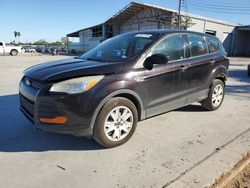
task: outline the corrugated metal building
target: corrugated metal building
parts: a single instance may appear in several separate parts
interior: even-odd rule
[[[147,30],[152,29],[178,29],[178,12],[171,9],[148,4],[144,4],[132,2],[125,7],[116,14],[106,21],[104,23],[87,28],[68,34],[67,37],[79,37],[79,43],[71,43],[68,49],[72,49],[86,51],[94,47],[101,42],[106,39],[117,35],[123,33],[133,31]],[[228,53],[232,52],[231,51],[231,47],[235,25],[230,23],[214,19],[199,16],[181,12],[181,28],[193,31],[201,32],[210,34],[215,35],[222,41],[225,48]]]
[[[249,57],[250,55],[250,25],[246,26],[239,26],[235,27],[235,29],[232,42],[230,54],[233,56],[245,56]]]

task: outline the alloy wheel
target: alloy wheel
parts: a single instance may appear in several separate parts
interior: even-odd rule
[[[104,125],[104,131],[107,138],[112,141],[119,141],[125,138],[130,132],[132,128],[133,124],[133,114],[131,110],[127,107],[123,106],[118,106],[110,111],[110,112],[107,116]]]
[[[212,98],[212,102],[215,107],[219,106],[221,103],[223,98],[223,94],[224,90],[222,86],[221,85],[217,85],[214,89],[213,91]]]

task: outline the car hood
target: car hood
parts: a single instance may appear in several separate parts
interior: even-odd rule
[[[121,63],[110,63],[106,62],[88,61],[81,59],[64,59],[66,60],[61,60],[44,63],[33,66],[25,70],[24,73],[27,77],[38,80],[51,82],[56,81],[83,76],[96,75],[102,75],[119,72],[122,68],[123,67]]]

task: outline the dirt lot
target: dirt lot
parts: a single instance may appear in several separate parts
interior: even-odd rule
[[[221,173],[229,171],[241,157],[250,150],[250,79],[246,73],[246,65],[250,63],[250,59],[233,58],[231,62],[224,103],[218,111],[212,112],[204,111],[199,104],[194,104],[140,122],[134,135],[130,141],[124,145],[111,149],[104,149],[92,140],[65,135],[50,133],[34,129],[19,111],[18,98],[18,83],[22,75],[22,71],[29,66],[46,61],[70,57],[60,56],[39,56],[35,57],[27,56],[0,56],[0,160],[0,183],[1,187],[102,187],[171,187],[175,188],[182,187],[202,187],[210,185]]]
[[[249,188],[250,186],[250,153],[245,154],[243,157],[240,161],[239,160],[231,170],[224,174],[224,173],[217,179],[213,185],[208,188]]]

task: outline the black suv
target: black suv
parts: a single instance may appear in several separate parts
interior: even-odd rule
[[[152,30],[123,34],[107,40],[78,58],[56,61],[37,65],[25,70],[24,75],[20,83],[20,98],[21,110],[24,114],[36,127],[44,130],[81,136],[91,136],[104,147],[112,147],[117,146],[127,141],[135,131],[137,122],[149,117],[181,107],[194,102],[200,102],[205,109],[216,110],[221,106],[224,96],[224,91],[229,63],[221,43],[216,37],[195,32],[168,30]]]

